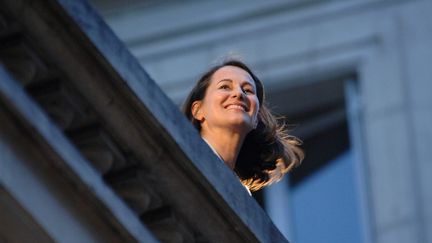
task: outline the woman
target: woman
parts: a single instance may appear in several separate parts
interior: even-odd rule
[[[255,191],[278,180],[288,171],[299,164],[303,158],[303,153],[299,147],[300,141],[294,137],[287,134],[284,124],[280,124],[265,105],[263,84],[243,62],[236,60],[230,60],[212,68],[200,78],[186,100],[183,109],[186,116],[200,132],[202,137],[225,164],[236,172],[242,183],[251,191]]]

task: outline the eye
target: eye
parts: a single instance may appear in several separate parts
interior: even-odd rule
[[[226,84],[222,85],[219,87],[219,89],[228,90],[230,87]]]
[[[242,90],[247,94],[255,94],[254,90],[251,88],[247,87]]]

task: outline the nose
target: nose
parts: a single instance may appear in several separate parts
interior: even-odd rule
[[[237,86],[233,89],[232,96],[233,97],[241,99],[244,99],[245,93],[243,89],[241,88],[243,87]]]

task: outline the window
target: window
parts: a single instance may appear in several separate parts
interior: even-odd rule
[[[288,119],[288,124],[299,124],[292,133],[303,140],[306,157],[302,165],[291,173],[288,179],[265,190],[264,195],[265,208],[283,233],[292,241],[297,243],[324,242],[343,243],[348,242],[355,243],[365,242],[367,232],[365,231],[367,222],[365,213],[363,189],[359,187],[359,179],[364,178],[359,167],[361,160],[359,123],[358,94],[353,78],[344,78],[310,83],[285,89],[278,88],[279,92],[272,92],[268,96],[277,113],[285,115]]]

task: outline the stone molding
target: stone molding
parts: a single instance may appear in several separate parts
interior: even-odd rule
[[[38,142],[47,144],[64,165],[60,166],[69,183],[81,185],[89,198],[98,196],[99,204],[110,208],[111,221],[130,236],[130,240],[143,242],[146,237],[153,238],[146,233],[148,229],[155,237],[164,242],[286,242],[286,240],[259,206],[247,193],[232,172],[218,160],[191,125],[142,68],[113,33],[85,1],[67,0],[35,1],[31,2],[10,0],[1,2],[2,34],[3,48],[0,57],[6,68],[17,81],[9,80],[3,90],[17,86],[3,95],[3,99],[9,99],[8,107],[20,113],[20,121],[28,126],[36,128]],[[132,210],[126,209],[119,199],[124,200]],[[40,109],[31,108],[34,101]],[[25,97],[21,101],[10,97]],[[81,175],[79,168],[85,171]],[[138,225],[138,217],[142,224]],[[49,232],[49,225],[45,230]]]

